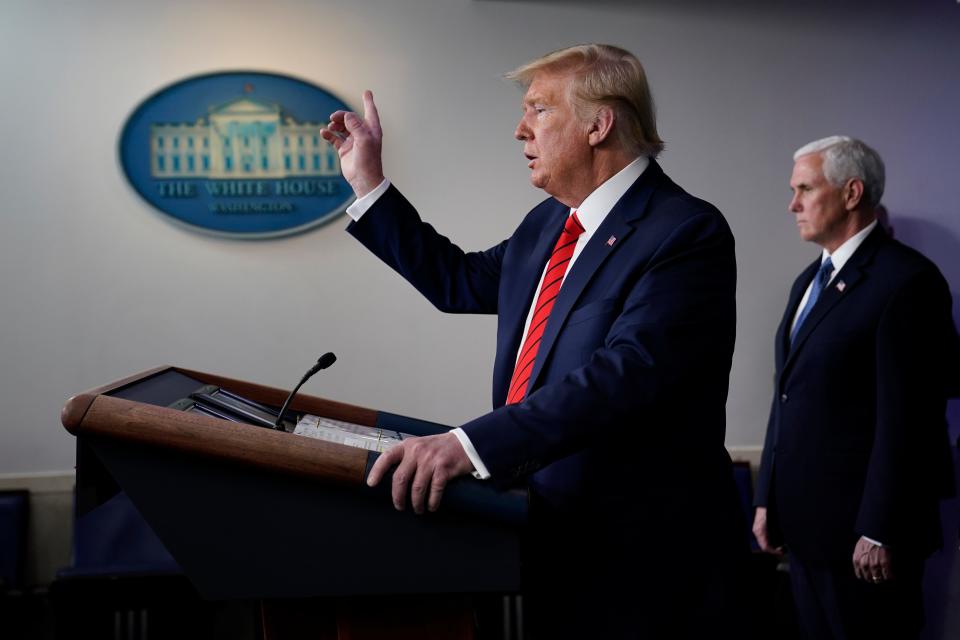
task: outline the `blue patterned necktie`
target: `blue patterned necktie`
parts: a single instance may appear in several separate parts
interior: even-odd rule
[[[814,279],[812,288],[806,304],[798,317],[790,336],[790,344],[792,345],[799,330],[805,320],[811,311],[828,282],[833,271],[833,265],[829,256],[821,265]]]

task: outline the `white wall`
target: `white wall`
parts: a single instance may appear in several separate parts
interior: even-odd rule
[[[635,51],[648,67],[667,148],[661,162],[674,180],[724,210],[737,237],[740,269],[738,343],[730,386],[728,444],[745,446],[761,444],[772,374],[772,336],[793,277],[817,252],[799,241],[786,207],[792,150],[811,139],[842,131],[863,138],[881,151],[888,165],[888,203],[901,237],[922,247],[941,264],[955,290],[960,284],[960,221],[956,215],[960,98],[960,6],[952,0],[903,1],[901,10],[872,3],[842,10],[823,3],[708,2],[704,0],[629,2],[501,2],[464,0],[211,2],[66,2],[6,0],[0,9],[0,221],[0,473],[66,470],[73,466],[73,439],[59,426],[59,410],[68,395],[155,365],[169,363],[290,387],[321,351],[333,350],[341,360],[305,387],[306,392],[455,424],[488,409],[495,326],[493,318],[458,318],[439,314],[342,231],[345,219],[294,238],[260,242],[227,241],[196,235],[170,224],[141,201],[122,177],[115,154],[120,127],[133,108],[158,88],[193,74],[230,69],[268,70],[306,78],[357,104],[363,88],[374,88],[385,126],[385,171],[437,227],[468,248],[484,248],[504,238],[542,194],[530,187],[519,144],[512,139],[521,94],[499,74],[539,54],[579,41],[610,41]],[[244,308],[251,287],[263,292],[270,306]],[[221,284],[214,294],[201,284],[213,281]]]

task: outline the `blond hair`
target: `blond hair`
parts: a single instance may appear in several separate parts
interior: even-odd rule
[[[655,158],[663,149],[664,143],[657,133],[653,100],[643,67],[634,55],[619,47],[603,44],[582,44],[555,51],[525,64],[506,74],[506,78],[514,81],[527,89],[538,72],[570,74],[573,80],[569,88],[576,114],[585,121],[591,119],[600,105],[611,106],[615,115],[615,133],[624,149]]]

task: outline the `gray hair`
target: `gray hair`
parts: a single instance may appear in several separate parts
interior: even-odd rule
[[[583,44],[555,51],[525,64],[506,74],[506,78],[515,81],[526,89],[538,72],[566,72],[572,75],[570,88],[576,114],[584,121],[592,117],[590,111],[600,105],[609,105],[616,114],[615,134],[623,148],[652,158],[657,156],[665,145],[657,132],[654,105],[644,69],[638,59],[630,52],[616,46],[601,44]]]
[[[846,136],[830,136],[807,144],[796,151],[793,157],[795,162],[799,157],[816,153],[821,153],[823,160],[822,169],[824,177],[834,186],[841,187],[850,179],[859,179],[864,185],[863,203],[868,210],[874,210],[879,204],[884,191],[885,179],[885,169],[883,161],[877,152],[860,140]]]

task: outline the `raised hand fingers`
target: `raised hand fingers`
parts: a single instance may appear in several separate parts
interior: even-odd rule
[[[350,114],[357,115],[352,112],[347,110],[337,110],[330,115],[330,124],[332,128],[336,128],[344,132],[346,129],[344,122],[347,115]]]
[[[366,90],[363,95],[364,111],[364,119],[373,134],[379,137],[382,131],[380,124],[379,114],[373,98],[373,94],[370,90]]]
[[[363,93],[364,115],[362,119],[354,112],[339,110],[330,115],[330,123],[327,128],[332,131],[347,134],[370,135],[379,140],[382,135],[382,131],[378,111],[371,91],[367,90]]]
[[[338,110],[330,115],[330,119],[327,128],[342,134],[346,134],[347,130],[344,121],[346,116],[349,112],[342,110]]]
[[[343,116],[346,112],[338,111],[331,115],[330,121],[327,126],[321,129],[320,134],[323,139],[332,145],[339,151],[349,138],[349,133],[347,132],[343,122]]]
[[[345,118],[349,112],[342,110],[338,110],[330,115],[329,123],[321,130],[321,134],[327,141],[336,146],[338,138],[342,142],[346,140],[350,134],[345,124]]]
[[[339,151],[341,147],[345,144],[347,137],[346,135],[327,127],[320,130],[321,137]]]

